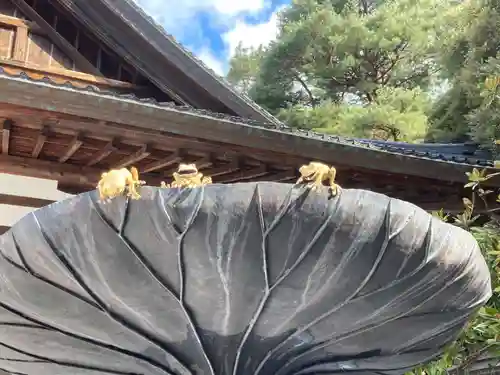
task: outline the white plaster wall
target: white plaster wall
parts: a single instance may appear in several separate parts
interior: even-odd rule
[[[0,193],[13,195],[30,197],[53,200],[56,201],[64,199],[73,195],[57,191],[57,181],[6,174],[0,174]],[[22,207],[0,204],[0,226],[11,226],[14,224],[25,215],[35,209],[34,208]]]

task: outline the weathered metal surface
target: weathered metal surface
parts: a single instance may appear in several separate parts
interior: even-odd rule
[[[95,190],[45,207],[25,217],[0,238],[0,359],[0,369],[29,375],[122,374],[162,375],[166,374],[273,375],[349,372],[359,374],[396,374],[436,356],[446,343],[454,339],[470,315],[492,295],[487,267],[473,236],[461,229],[441,222],[411,204],[368,191],[343,189],[335,199],[327,200],[327,188],[314,192],[280,183],[243,183],[231,185],[212,185],[189,190],[142,187],[140,200],[116,199],[104,205],[98,202]]]

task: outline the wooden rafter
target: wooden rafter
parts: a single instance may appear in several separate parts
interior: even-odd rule
[[[104,148],[100,151],[96,153],[96,155],[87,162],[86,166],[90,167],[96,165],[107,157],[113,152],[117,150],[117,142],[114,138],[112,140],[108,142]]]
[[[69,164],[49,161],[26,157],[11,156],[2,154],[0,157],[0,173],[7,173],[47,179],[52,180],[64,180],[69,181],[86,186],[95,186],[101,171],[95,168],[89,167],[82,167]]]
[[[88,73],[93,74],[98,76],[102,76],[101,72],[93,65],[70,43],[63,37],[46,21],[24,0],[9,0],[22,12],[42,29],[46,34],[67,56],[73,60],[78,68]]]
[[[237,172],[229,174],[215,180],[219,183],[230,183],[248,180],[250,180],[255,178],[264,176],[268,174],[268,167],[265,165],[260,165],[247,170],[241,170]]]
[[[67,163],[62,163],[25,157],[13,156],[0,154],[0,173],[7,173],[60,181],[69,185],[80,186],[86,190],[90,190],[94,189],[103,171],[98,168],[74,165]],[[161,179],[157,176],[141,173],[141,178],[147,181],[148,185],[155,186],[160,186]]]
[[[261,182],[265,181],[282,182],[297,179],[297,172],[294,170],[289,169],[291,170],[287,170],[273,173],[269,172],[269,174],[253,178],[251,182]]]
[[[82,145],[83,143],[84,138],[82,133],[78,133],[74,138],[63,156],[59,158],[59,162],[62,163],[66,162],[69,159],[75,154]]]
[[[38,158],[50,132],[50,128],[47,126],[43,126],[37,138],[35,146],[32,152],[32,157],[34,158]]]
[[[152,162],[142,168],[142,172],[146,173],[158,170],[169,166],[176,163],[180,162],[185,154],[183,150],[179,149],[174,152],[170,155],[165,158]]]
[[[98,168],[74,165],[66,163],[22,157],[5,155],[0,154],[0,173],[6,173],[22,175],[59,181],[61,186],[73,186],[79,192],[91,190],[95,189],[96,184],[100,177],[102,170]],[[268,172],[265,166],[258,166],[247,171],[242,171],[238,172],[241,165],[239,161],[234,161],[209,169],[203,171],[205,175],[213,177],[228,175],[226,181],[233,181],[238,178],[243,180],[247,179],[251,179],[255,176],[260,176]],[[163,178],[157,175],[151,175],[140,171],[142,180],[143,179],[151,186],[159,186]],[[215,179],[216,183],[223,178]]]
[[[207,176],[214,177],[220,176],[238,171],[240,168],[241,164],[240,160],[234,160],[228,163],[211,169],[209,169],[205,172],[203,173],[207,175]]]
[[[151,155],[152,151],[152,146],[148,144],[146,144],[142,146],[141,145],[140,149],[133,153],[132,155],[128,156],[115,165],[114,168],[122,168],[127,167],[144,159]]]
[[[204,157],[198,159],[194,161],[194,164],[197,166],[198,170],[209,168],[214,164],[214,159],[212,155]]]
[[[2,136],[2,154],[8,155],[9,153],[10,139],[10,134],[13,123],[11,119],[7,119],[3,121]]]

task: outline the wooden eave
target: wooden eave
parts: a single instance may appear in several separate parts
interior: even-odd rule
[[[138,132],[153,136],[161,134],[194,139],[238,152],[251,152],[272,155],[275,160],[282,158],[284,164],[299,160],[320,160],[343,167],[409,176],[415,176],[437,180],[462,183],[466,181],[465,173],[471,170],[472,166],[468,164],[453,163],[398,154],[350,143],[329,135],[308,134],[285,127],[262,127],[259,123],[209,112],[176,107],[168,103],[158,103],[153,100],[141,100],[125,95],[119,95],[75,88],[70,85],[61,86],[42,81],[33,81],[24,77],[15,77],[0,75],[0,102],[33,109],[87,118],[101,123],[100,130],[104,132],[113,132],[117,135]],[[495,186],[500,186],[499,182],[495,179]]]
[[[122,57],[166,93],[174,97],[178,95],[185,103],[196,108],[203,108],[218,112],[233,113],[239,116],[265,122],[280,123],[277,119],[255,103],[249,98],[239,93],[226,82],[223,78],[218,76],[179,44],[137,6],[133,1],[125,0],[52,0],[71,14],[116,53]]]

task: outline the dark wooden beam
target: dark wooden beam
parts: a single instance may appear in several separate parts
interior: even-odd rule
[[[97,182],[102,171],[89,167],[83,167],[44,160],[32,158],[14,156],[0,155],[0,173],[6,173],[25,176],[41,178],[52,180],[61,180],[70,181],[78,184],[94,186]]]
[[[235,172],[239,170],[242,163],[238,160],[234,160],[230,162],[204,171],[205,176],[215,177]]]
[[[88,167],[96,165],[107,157],[113,152],[117,150],[117,141],[114,139],[109,142],[106,145],[102,150],[96,153],[86,164]]]
[[[48,126],[44,126],[40,131],[39,135],[38,135],[36,143],[34,148],[32,152],[32,157],[36,159],[37,158],[38,158],[47,138],[49,134],[50,130]]]
[[[236,182],[252,180],[255,178],[261,177],[268,174],[268,168],[266,165],[262,165],[246,170],[241,170],[237,172],[226,175],[214,180],[218,183],[232,183]]]
[[[184,150],[177,150],[165,158],[152,162],[141,169],[141,173],[146,173],[158,170],[169,166],[173,164],[181,162],[184,154]]]
[[[75,136],[65,153],[59,160],[60,163],[64,163],[68,160],[76,153],[83,143],[84,139],[82,134],[80,133]]]
[[[74,165],[66,163],[62,163],[25,157],[11,156],[0,154],[0,173],[6,173],[25,176],[41,178],[60,181],[66,184],[78,186],[88,190],[94,190],[103,171],[98,168]],[[155,186],[160,186],[161,178],[153,175],[141,174],[141,179],[146,180],[148,185]]]
[[[8,155],[9,153],[10,137],[11,129],[13,124],[12,120],[8,119],[7,119],[3,121],[2,138],[2,154]]]
[[[73,60],[78,69],[82,70],[85,72],[98,76],[102,76],[102,73],[92,64],[69,42],[63,37],[47,22],[24,0],[9,0],[31,20],[37,24],[46,34],[51,40],[55,44],[70,58]]]
[[[294,170],[287,170],[285,171],[281,171],[273,172],[269,171],[268,174],[262,176],[256,177],[251,180],[254,182],[263,182],[267,181],[280,182],[288,181],[292,180],[297,179],[298,172]]]
[[[46,206],[55,202],[55,201],[51,200],[31,197],[20,196],[5,194],[0,194],[0,204],[4,204],[9,205],[26,207],[39,208]]]
[[[5,118],[14,118],[53,119],[57,120],[57,125],[51,125],[54,131],[71,137],[76,132],[88,132],[90,136],[102,139],[111,139],[116,137],[123,140],[130,144],[139,145],[150,143],[159,149],[174,150],[180,148],[186,150],[193,150],[207,154],[214,154],[223,159],[229,160],[241,155],[249,155],[258,162],[273,164],[283,168],[289,167],[294,168],[310,161],[291,154],[287,155],[230,144],[210,141],[194,136],[182,136],[167,132],[161,132],[157,130],[144,128],[140,129],[133,127],[124,126],[120,124],[107,122],[89,118],[76,117],[61,113],[56,113],[34,108],[15,106],[0,102],[0,114]]]
[[[142,160],[146,158],[152,153],[152,149],[151,145],[146,144],[142,146],[141,145],[140,149],[131,155],[123,159],[114,166],[112,167],[117,169],[127,167]]]
[[[78,194],[93,190],[94,189],[90,186],[82,185],[72,183],[68,183],[64,181],[58,181],[57,186],[57,190],[69,194],[78,195]]]
[[[198,170],[201,170],[209,168],[214,164],[214,157],[212,156],[206,156],[208,157],[203,157],[194,161],[193,163],[196,165]]]

